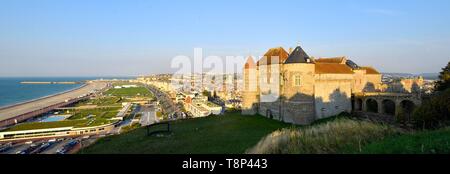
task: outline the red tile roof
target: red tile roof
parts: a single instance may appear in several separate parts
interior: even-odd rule
[[[351,68],[344,64],[330,63],[316,63],[315,66],[315,70],[316,74],[353,74],[353,72]]]
[[[251,69],[249,68],[253,69],[256,68],[256,65],[253,58],[250,56],[247,58],[247,60],[244,66],[245,69]]]
[[[277,47],[279,48],[272,48],[267,51],[262,59],[257,62],[257,66],[262,65],[278,64],[282,63],[287,59],[289,55],[282,47]],[[278,60],[272,60],[272,58],[276,58],[274,57],[278,57]]]
[[[336,57],[334,58],[320,58],[315,60],[315,62],[320,63],[343,63],[341,64],[345,63],[345,59],[347,58],[343,57]]]

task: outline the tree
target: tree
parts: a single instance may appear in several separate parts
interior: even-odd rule
[[[209,100],[211,97],[211,93],[209,91],[205,90],[202,92],[203,97],[204,96],[207,96]]]
[[[433,129],[442,127],[446,126],[450,124],[450,88],[444,91],[443,91],[438,95],[433,96],[430,100],[425,101],[421,106],[414,111],[413,118],[416,128],[420,128]]]
[[[436,83],[435,86],[435,90],[438,91],[444,91],[450,87],[450,62],[448,62],[447,66],[442,69],[442,72],[440,72],[439,79]]]

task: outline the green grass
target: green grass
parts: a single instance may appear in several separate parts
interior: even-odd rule
[[[121,98],[113,96],[109,97],[104,97],[95,99],[91,99],[84,101],[80,102],[74,106],[78,107],[88,105],[88,104],[100,106],[120,106],[121,104]]]
[[[94,117],[98,118],[102,118],[107,119],[115,117],[119,111],[120,107],[111,107],[109,108],[105,108],[87,109],[83,109],[75,111],[75,113],[69,118],[67,119],[72,120],[83,119],[90,115],[95,115]]]
[[[97,105],[106,106],[106,105],[110,106],[115,103],[118,107],[107,107],[91,109],[79,109],[68,113],[73,115],[72,116],[63,121],[49,122],[41,122],[25,123],[17,125],[3,131],[14,131],[29,130],[42,129],[64,127],[86,127],[97,126],[114,122],[116,122],[108,120],[116,116],[119,111],[122,105],[117,103],[121,100],[117,97],[107,97],[103,98],[84,101],[74,106],[83,106],[89,103]],[[91,118],[86,118],[90,115],[95,115]]]
[[[131,131],[121,135],[117,135],[100,139],[96,144],[86,148],[81,152],[89,154],[239,154],[243,153],[270,154],[432,154],[436,153],[443,154],[450,154],[450,128],[431,131],[420,131],[412,133],[407,133],[391,126],[350,119],[345,115],[319,120],[308,126],[295,126],[283,123],[260,116],[241,116],[238,112],[224,116],[214,116],[203,118],[176,121],[171,124],[173,133],[162,136],[147,136],[145,127],[133,130],[130,126]],[[152,128],[152,131],[162,129],[163,127]]]
[[[162,137],[152,136],[146,136],[146,128],[141,128],[128,132],[124,134],[107,137],[101,139],[95,144],[86,148],[81,152],[91,154],[239,154],[243,153],[249,148],[255,145],[261,138],[274,131],[283,128],[293,126],[290,124],[283,123],[260,116],[243,116],[238,113],[230,113],[223,116],[215,116],[186,120],[181,120],[171,123],[172,133]],[[157,128],[153,128],[155,131]]]
[[[111,95],[119,97],[138,97],[136,96],[145,97],[153,97],[152,93],[150,93],[150,91],[144,87],[138,87],[134,88],[130,88],[114,89],[110,89],[104,93],[107,95]]]
[[[336,116],[326,118],[317,120],[312,123],[309,125],[310,127],[318,125],[327,123],[343,119],[347,119],[351,118],[351,115],[348,113],[343,112],[343,113],[340,114]]]
[[[131,131],[136,129],[140,127],[140,124],[138,123],[133,123],[133,124],[126,126],[122,127],[121,129],[121,133],[123,133]]]
[[[418,132],[414,133],[410,133],[402,135],[389,137],[381,141],[376,142],[369,144],[363,148],[360,153],[367,154],[436,154],[450,154],[450,128],[445,128],[439,130]]]

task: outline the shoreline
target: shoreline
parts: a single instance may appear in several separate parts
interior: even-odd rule
[[[60,107],[76,102],[85,98],[97,91],[102,90],[109,86],[107,82],[88,81],[86,84],[80,87],[70,90],[47,96],[36,99],[18,104],[10,106],[4,107],[0,110],[0,127],[3,127],[16,124],[23,121],[54,109]]]
[[[0,110],[9,108],[19,106],[17,105],[21,105],[33,102],[44,99],[52,97],[63,94],[77,90],[86,86],[87,86],[87,83],[85,82],[82,83],[82,85],[79,86],[72,89],[67,90],[60,92],[52,94],[37,98],[29,100],[16,103],[3,106],[0,106]]]

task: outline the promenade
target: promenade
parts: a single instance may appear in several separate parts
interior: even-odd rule
[[[39,110],[44,108],[62,103],[68,100],[74,99],[80,96],[86,95],[95,90],[99,90],[103,89],[107,86],[107,82],[99,82],[95,81],[93,82],[89,82],[84,86],[80,88],[67,92],[59,94],[52,96],[46,97],[32,101],[19,104],[7,107],[0,108],[0,122],[6,120],[14,118],[18,116]]]

